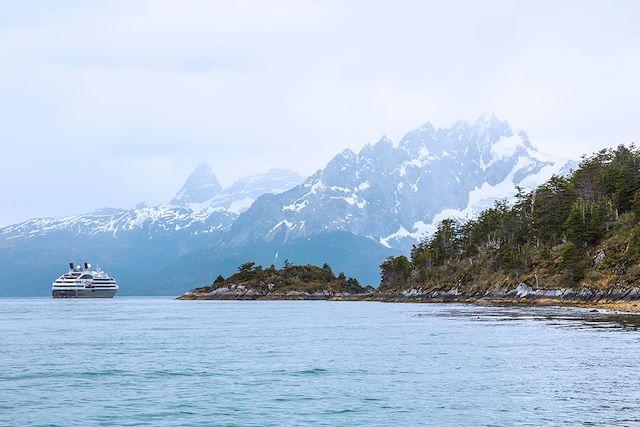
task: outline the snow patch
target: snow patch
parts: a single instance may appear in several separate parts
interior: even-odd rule
[[[254,200],[254,199],[250,197],[246,197],[239,200],[236,200],[232,201],[228,209],[228,211],[238,214],[245,210],[246,210],[253,204]]]
[[[494,161],[495,161],[513,156],[517,150],[519,146],[522,146],[522,141],[521,137],[515,135],[510,137],[502,137],[491,146],[491,155]]]
[[[353,206],[356,206],[361,209],[365,207],[367,203],[366,201],[362,200],[358,200],[358,198],[354,195],[353,195],[349,197],[343,197],[342,199],[349,204]]]
[[[306,199],[305,199],[301,202],[299,202],[284,206],[281,210],[286,211],[298,212],[305,208],[308,204],[310,202]]]
[[[367,189],[370,188],[370,185],[368,181],[366,181],[360,184],[356,187],[356,191],[362,191]]]
[[[273,227],[269,230],[268,234],[269,234],[277,230],[282,226],[283,226],[289,230],[293,228],[294,228],[293,224],[287,220],[286,219],[279,222]]]
[[[391,247],[389,243],[390,241],[408,237],[413,239],[418,240],[424,237],[424,236],[433,232],[432,229],[431,224],[426,224],[422,221],[418,221],[413,224],[411,233],[402,226],[395,232],[379,240],[381,244],[389,248]]]

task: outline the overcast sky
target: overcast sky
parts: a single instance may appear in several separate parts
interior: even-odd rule
[[[112,1],[0,1],[0,226],[37,216],[51,216],[88,211],[101,206],[129,207],[141,201],[153,204],[169,200],[198,162],[207,160],[224,186],[240,177],[278,167],[309,175],[346,147],[356,150],[385,134],[396,142],[408,131],[430,120],[435,126],[448,126],[459,119],[475,121],[481,113],[491,111],[517,129],[524,129],[540,150],[571,158],[600,148],[639,140],[640,130],[640,1],[471,1],[467,2],[385,1]]]

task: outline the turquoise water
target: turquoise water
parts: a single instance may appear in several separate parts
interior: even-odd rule
[[[583,319],[598,315],[574,310],[490,308],[456,305],[430,305],[342,302],[258,302],[180,301],[158,298],[120,298],[106,300],[1,299],[0,308],[0,425],[431,425],[640,425],[640,334],[633,326]]]

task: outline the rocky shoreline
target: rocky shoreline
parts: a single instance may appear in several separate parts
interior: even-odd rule
[[[316,300],[339,301],[367,301],[413,303],[468,303],[484,305],[567,306],[602,309],[640,313],[640,288],[636,287],[628,289],[620,288],[611,288],[603,290],[593,290],[585,287],[578,289],[534,289],[528,285],[522,283],[513,289],[501,288],[484,291],[461,292],[457,287],[446,291],[426,291],[414,288],[399,292],[379,292],[375,291],[360,293],[335,292],[327,290],[312,292],[302,292],[292,291],[285,293],[278,293],[267,290],[261,291],[246,288],[241,285],[234,285],[218,288],[209,292],[190,291],[176,299],[183,300]]]
[[[371,295],[374,293],[362,294],[343,292],[337,292],[329,290],[325,290],[312,292],[298,291],[291,291],[283,293],[273,290],[273,286],[269,286],[264,290],[258,290],[247,287],[241,284],[233,284],[228,286],[220,287],[210,290],[202,291],[198,289],[189,291],[176,299],[182,300],[330,300],[340,298],[349,298],[367,295]]]

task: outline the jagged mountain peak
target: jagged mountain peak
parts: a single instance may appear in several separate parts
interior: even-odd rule
[[[354,151],[349,148],[346,148],[340,153],[334,158],[341,158],[352,159],[357,157],[357,155]]]
[[[398,147],[410,156],[435,159],[435,158],[456,156],[472,152],[481,156],[483,162],[490,162],[497,146],[503,156],[505,147],[511,147],[514,154],[518,147],[528,150],[535,150],[534,146],[530,143],[527,134],[521,131],[514,132],[507,121],[502,121],[493,113],[485,113],[478,118],[474,124],[466,121],[457,121],[447,128],[434,128],[430,122],[408,132],[401,140]]]
[[[382,136],[372,147],[374,152],[381,153],[388,153],[396,149],[391,139],[389,139],[386,135],[382,135]]]
[[[384,133],[375,145],[388,145],[393,146],[393,143],[391,139],[389,138],[388,138]]]
[[[507,120],[502,120],[493,112],[487,112],[480,115],[473,126],[475,130],[480,132],[489,130],[496,131],[501,131],[507,133],[513,133]]]
[[[206,162],[201,162],[190,175],[182,187],[171,201],[171,205],[184,206],[191,203],[201,203],[211,199],[222,191],[222,188],[210,167]]]
[[[189,179],[201,179],[205,180],[207,179],[216,178],[210,166],[207,162],[203,161],[198,163],[188,178]]]
[[[380,160],[384,161],[384,159],[390,160],[397,157],[398,149],[391,140],[385,134],[374,144],[368,144],[364,146],[357,156],[359,160],[367,163],[376,162]]]
[[[448,128],[436,129],[429,123],[408,132],[396,147],[388,138],[384,137],[374,144],[368,144],[356,155],[350,150],[346,150],[336,156],[322,169],[307,180],[304,184],[249,209],[246,217],[230,230],[236,241],[242,236],[263,237],[270,241],[283,234],[288,239],[307,237],[332,230],[342,230],[370,238],[386,246],[398,249],[405,249],[426,233],[432,231],[438,221],[447,216],[462,217],[471,216],[492,204],[494,200],[512,196],[516,185],[531,188],[565,169],[567,161],[540,153],[532,146],[524,132],[514,132],[506,121],[501,121],[492,113],[481,116],[475,123],[459,121]]]
[[[341,152],[332,158],[327,165],[326,169],[334,169],[343,170],[348,165],[358,160],[358,155],[348,147]]]
[[[419,127],[418,130],[422,132],[432,133],[435,132],[435,128],[431,122],[429,121]]]
[[[483,124],[489,124],[493,122],[499,121],[494,111],[489,111],[481,114],[478,118],[476,122],[476,125]]]

